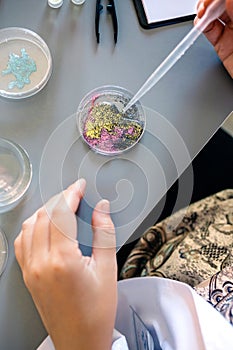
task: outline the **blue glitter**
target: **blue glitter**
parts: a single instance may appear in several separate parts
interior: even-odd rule
[[[2,75],[12,74],[15,76],[16,80],[11,81],[8,85],[8,89],[13,89],[15,87],[22,89],[25,85],[30,83],[30,75],[37,70],[36,64],[34,60],[30,58],[28,54],[24,48],[22,48],[21,51],[21,56],[18,55],[13,53],[9,54],[9,60],[6,69],[2,71]]]

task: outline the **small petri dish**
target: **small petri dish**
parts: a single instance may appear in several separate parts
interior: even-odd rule
[[[10,27],[0,30],[0,96],[12,99],[20,99],[29,97],[40,91],[46,84],[51,76],[52,68],[52,60],[49,48],[42,38],[35,33],[27,29],[14,27]]]
[[[63,0],[48,0],[48,5],[53,8],[58,8],[62,6],[63,4]]]
[[[73,4],[74,3],[76,5],[80,5],[84,4],[85,0],[71,0]]]
[[[0,213],[6,212],[14,208],[22,199],[26,193],[28,189],[31,182],[32,176],[32,167],[28,156],[25,150],[19,145],[9,140],[0,137]]]
[[[124,113],[121,112],[133,96],[132,93],[125,89],[117,86],[109,86],[105,86],[99,87],[89,92],[80,102],[77,113],[77,121],[80,133],[83,139],[91,149],[98,153],[105,155],[119,155],[135,146],[140,141],[145,129],[145,116],[144,111],[140,102],[136,103]]]
[[[8,244],[4,233],[0,227],[0,275],[2,274],[6,266],[7,261],[8,257]]]

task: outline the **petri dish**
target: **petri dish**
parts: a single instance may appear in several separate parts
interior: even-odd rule
[[[30,30],[24,28],[10,27],[0,30],[0,96],[12,99],[20,99],[29,97],[40,91],[46,84],[51,76],[52,68],[52,60],[49,48],[43,39],[37,34]]]
[[[32,177],[32,167],[28,156],[25,150],[19,145],[9,140],[0,137],[0,213],[6,212],[14,208],[22,199],[26,193],[30,185]]]
[[[71,0],[73,4],[74,3],[76,5],[80,5],[84,4],[85,0]]]
[[[8,257],[8,244],[4,233],[0,227],[0,275],[2,274],[6,266],[7,261]]]
[[[58,8],[62,6],[63,4],[63,0],[48,0],[48,5],[53,8]]]
[[[144,111],[140,102],[135,103],[132,107],[127,110],[125,114],[121,113],[122,110],[133,96],[133,94],[126,89],[116,86],[105,85],[107,86],[99,87],[89,92],[80,102],[77,112],[77,121],[80,133],[83,139],[93,151],[105,155],[119,155],[135,146],[140,140],[144,132],[146,123]]]

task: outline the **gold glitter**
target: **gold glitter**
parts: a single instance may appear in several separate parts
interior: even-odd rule
[[[110,105],[106,104],[98,104],[93,106],[90,112],[90,119],[87,120],[85,127],[85,132],[87,137],[94,138],[99,138],[103,129],[111,133],[115,133],[115,128],[118,127],[130,128],[133,127],[135,131],[131,134],[127,132],[126,133],[127,136],[134,139],[139,137],[142,131],[141,125],[133,121],[125,121],[123,115],[120,113]]]
[[[143,131],[144,124],[142,122],[132,119],[128,115],[127,117],[118,111],[115,105],[111,105],[106,103],[100,103],[92,106],[89,111],[88,116],[85,122],[83,135],[87,142],[94,147],[98,144],[98,147],[105,149],[111,150],[111,151],[124,149],[129,147],[137,141],[140,137]]]

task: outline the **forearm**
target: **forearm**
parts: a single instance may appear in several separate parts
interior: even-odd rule
[[[51,328],[51,322],[47,330],[51,337],[55,346],[55,350],[110,350],[112,346],[113,333],[115,321],[115,317],[116,311],[110,306],[110,312],[105,315],[104,311],[99,309],[98,311],[94,309],[90,310],[87,309],[86,315],[87,317],[85,321],[83,318],[75,318],[76,313],[74,312],[72,317],[66,317],[67,322],[67,326],[58,325],[58,328]],[[91,314],[88,318],[88,316],[91,312]],[[93,314],[97,316],[93,317]],[[65,317],[62,315],[59,317]]]
[[[89,336],[85,336],[78,334],[77,334],[72,337],[68,339],[63,336],[59,337],[51,337],[53,341],[56,350],[110,350],[112,346],[112,333],[111,335],[107,334],[103,331],[101,335],[96,335],[95,333],[95,329],[94,329],[90,332]]]

